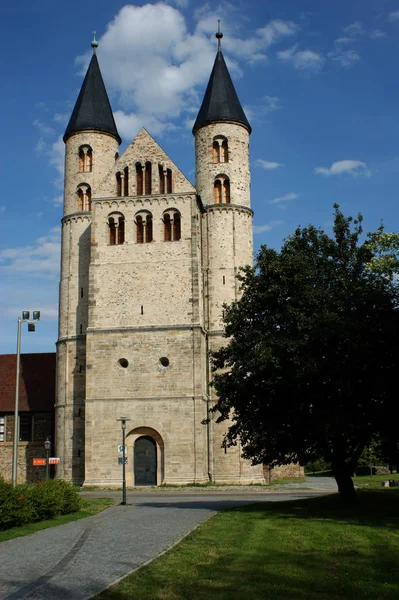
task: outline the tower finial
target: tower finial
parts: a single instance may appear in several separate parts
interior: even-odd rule
[[[220,26],[220,19],[218,19],[218,32],[216,33],[216,37],[218,41],[218,51],[222,50],[221,49],[221,40],[223,37],[223,33],[221,33]]]
[[[96,49],[98,46],[99,45],[98,42],[95,37],[96,35],[96,31],[93,31],[93,39],[91,43],[91,45],[93,49],[93,53],[96,53]]]

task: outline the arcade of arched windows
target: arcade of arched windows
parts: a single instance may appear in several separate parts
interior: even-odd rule
[[[230,198],[230,181],[228,177],[224,175],[219,175],[215,178],[214,185],[214,203],[219,204],[223,203],[230,204],[231,199]]]
[[[78,186],[77,191],[77,195],[78,199],[77,204],[77,209],[79,212],[86,211],[91,211],[91,189],[89,185],[83,183]]]
[[[143,162],[137,161],[134,168],[136,191],[136,196],[151,195],[154,193],[165,194],[169,194],[173,192],[172,179],[172,170],[160,164],[158,166],[158,187],[156,180],[153,180],[153,167],[150,161]],[[116,197],[129,196],[129,168],[125,167],[124,169],[116,173]],[[154,188],[155,181],[155,190]]]
[[[179,212],[173,209],[168,209],[170,210],[164,212],[163,216],[164,232],[164,241],[179,241],[181,238],[181,217]]]
[[[154,235],[153,233],[154,227],[152,214],[146,210],[142,210],[136,213],[134,220],[135,232],[135,242],[139,244],[154,242]],[[163,235],[158,229],[158,232],[163,241],[179,241],[181,238],[181,214],[175,209],[171,208],[164,212],[162,217]],[[125,218],[123,214],[119,212],[111,212],[107,218],[107,233],[108,245],[120,245],[125,243]]]
[[[81,145],[78,152],[79,160],[79,172],[92,172],[93,157],[92,148],[88,145]]]
[[[228,151],[228,140],[223,136],[216,136],[213,138],[212,153],[212,163],[225,163],[229,162]]]

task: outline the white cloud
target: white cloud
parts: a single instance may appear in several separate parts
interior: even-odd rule
[[[399,10],[391,12],[388,15],[388,19],[391,23],[392,22],[399,20]]]
[[[38,141],[35,147],[35,151],[39,154],[45,154],[47,149],[47,144],[43,138],[41,136]]]
[[[66,126],[69,120],[70,116],[70,114],[65,114],[55,113],[53,117],[53,120],[58,123],[59,123],[64,126]]]
[[[151,115],[145,114],[128,114],[120,110],[114,112],[114,116],[118,131],[122,138],[129,140],[132,140],[143,126],[153,134],[161,137],[165,132],[169,132],[177,129],[177,127],[170,122],[166,122]]]
[[[281,163],[275,162],[262,159],[256,159],[255,161],[255,165],[260,167],[266,170],[273,170],[283,166],[285,166]]]
[[[55,143],[51,144],[51,149],[48,151],[49,161],[52,166],[57,170],[58,176],[55,182],[56,187],[60,188],[63,186],[64,172],[65,150],[65,146],[62,137],[60,136]]]
[[[28,276],[54,276],[58,274],[60,263],[60,227],[53,227],[47,235],[37,239],[33,245],[17,247],[5,249],[0,252],[0,271],[4,272],[23,273]]]
[[[342,160],[333,163],[330,168],[322,167],[316,167],[315,172],[326,176],[346,174],[349,174],[353,176],[357,176],[361,175],[366,176],[370,176],[371,172],[365,162],[353,160]]]
[[[277,55],[278,59],[285,63],[289,63],[293,65],[295,69],[300,70],[318,71],[322,68],[325,61],[324,57],[320,54],[311,50],[306,50],[298,51],[296,44],[294,46],[286,50],[278,52]]]
[[[0,214],[5,212],[6,208],[5,205],[0,205]]]
[[[55,130],[51,127],[41,121],[37,119],[33,121],[33,125],[38,129],[41,134],[46,136],[50,136],[55,134]]]
[[[255,225],[253,226],[253,230],[254,234],[258,234],[263,233],[263,232],[272,230],[276,226],[284,224],[284,221],[278,220],[273,220],[275,221],[270,221],[270,222],[263,225]]]
[[[62,206],[63,202],[63,198],[64,199],[62,194],[60,194],[53,198],[52,203],[55,206]]]
[[[269,201],[270,204],[278,204],[298,199],[300,195],[301,194],[292,192],[292,193],[285,194],[284,196],[276,197]]]
[[[352,37],[356,37],[356,36],[364,34],[364,30],[363,25],[360,21],[356,21],[351,24],[345,27],[344,29],[344,33]]]
[[[352,66],[361,59],[361,58],[358,52],[354,50],[349,50],[343,51],[337,49],[337,51],[329,53],[328,56],[333,62],[337,63],[341,66],[347,68]]]
[[[138,129],[137,122],[148,127],[151,132],[158,135],[171,130],[170,120],[179,118],[179,125],[193,117],[185,112],[198,112],[201,99],[197,89],[207,81],[215,58],[216,46],[215,34],[218,12],[226,9],[227,4],[218,6],[207,4],[194,12],[195,25],[192,34],[188,29],[184,16],[177,8],[163,3],[147,4],[142,6],[125,5],[108,24],[105,33],[99,40],[98,53],[104,78],[110,92],[117,96],[119,107],[115,114],[119,126],[129,133]],[[238,63],[243,61],[252,62],[267,59],[265,51],[272,45],[295,34],[299,27],[291,21],[270,20],[245,39],[236,32],[242,27],[238,24],[243,17],[233,6],[234,17],[224,24],[223,49],[227,51],[226,61],[235,78],[242,74]],[[91,52],[75,59],[85,73]],[[186,3],[175,2],[179,7]],[[229,36],[229,30],[235,33]]]
[[[188,34],[184,18],[175,7],[160,3],[155,5],[147,4],[141,7],[125,5],[108,25],[105,33],[99,41],[99,54],[103,75],[110,90],[114,90],[119,96],[121,107],[125,114],[152,115],[156,118],[179,116],[185,105],[200,104],[194,86],[206,82],[215,56],[215,43],[209,39],[209,35],[197,30],[192,35]],[[86,55],[77,58],[77,63],[83,65],[84,72],[90,55]]]
[[[353,39],[350,37],[343,37],[336,39],[334,43],[337,46],[345,45],[353,42]]]
[[[384,31],[380,29],[378,29],[371,31],[369,34],[370,39],[375,40],[381,39],[387,36],[387,33]]]

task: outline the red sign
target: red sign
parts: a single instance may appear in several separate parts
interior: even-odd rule
[[[46,459],[40,458],[34,458],[33,461],[33,465],[36,466],[45,466],[46,464]]]
[[[49,460],[49,464],[60,464],[60,458],[56,457],[50,457]]]

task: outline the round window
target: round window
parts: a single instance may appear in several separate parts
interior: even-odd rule
[[[161,365],[164,367],[168,367],[170,363],[169,364],[169,359],[166,357],[161,357],[159,360]]]
[[[129,364],[128,360],[125,358],[120,358],[118,362],[119,365],[124,368],[127,368]]]

